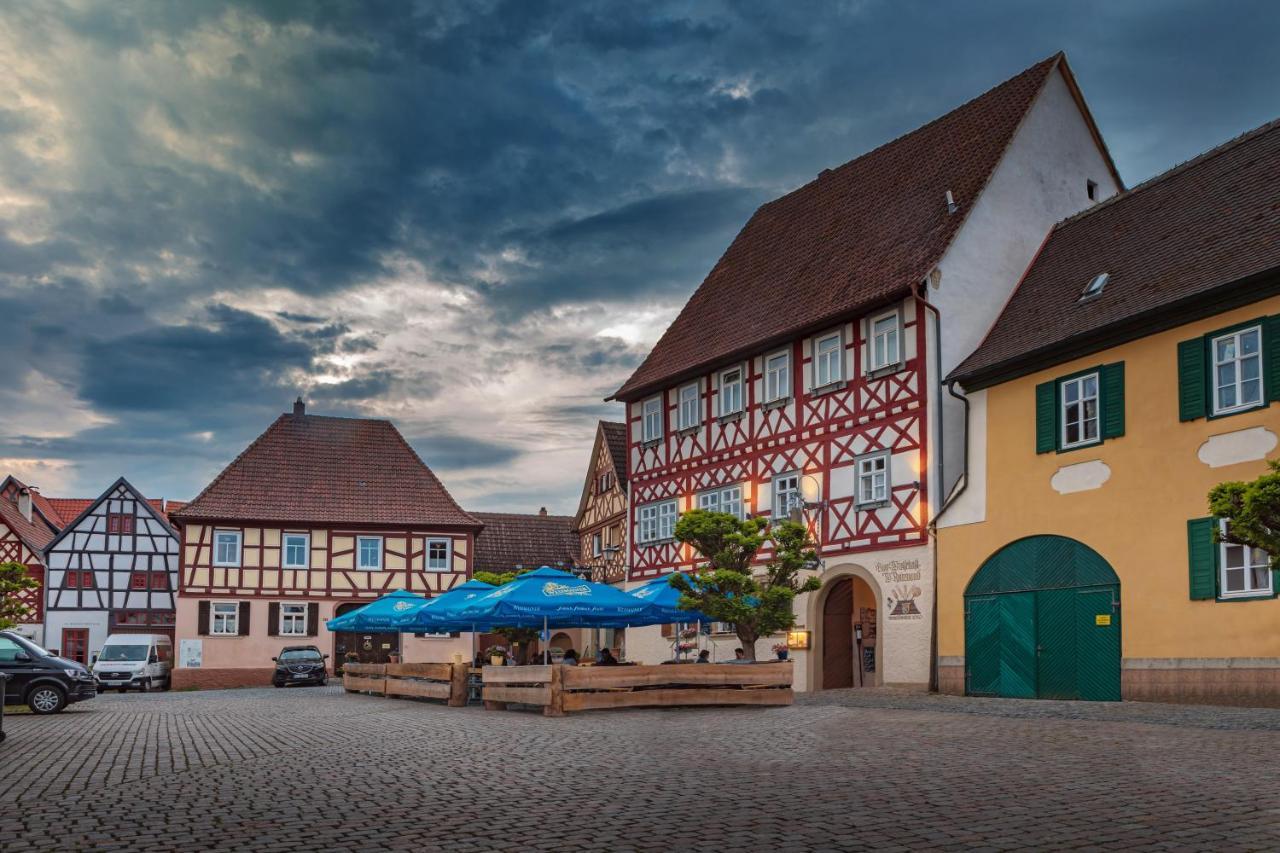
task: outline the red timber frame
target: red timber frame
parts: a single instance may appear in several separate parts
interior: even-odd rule
[[[822,558],[923,544],[928,541],[927,364],[928,345],[923,307],[916,301],[903,302],[900,347],[905,348],[907,332],[915,332],[915,350],[896,371],[868,376],[864,364],[866,322],[879,311],[843,320],[845,364],[852,364],[852,377],[836,389],[804,390],[804,379],[813,361],[805,351],[813,335],[762,351],[742,361],[747,378],[744,389],[745,414],[739,418],[717,419],[715,377],[732,363],[704,376],[662,389],[664,434],[658,442],[642,443],[642,403],[656,393],[628,402],[630,474],[630,580],[643,580],[676,570],[694,569],[693,551],[671,540],[642,546],[638,541],[639,508],[649,503],[683,497],[682,512],[697,493],[719,485],[745,484],[754,506],[762,486],[783,473],[820,474],[822,508],[805,512]],[[853,495],[832,497],[831,470],[854,464],[855,456],[882,450],[898,454],[918,450],[919,466],[910,482],[892,482],[889,505],[873,510],[857,510]],[[785,406],[761,406],[757,390],[763,385],[763,357],[786,349],[790,355],[792,399]],[[670,428],[677,414],[678,388],[699,382],[701,421],[694,429],[679,431]],[[755,515],[770,517],[772,509],[756,506]]]
[[[38,584],[35,588],[16,594],[16,598],[31,608],[32,615],[25,624],[33,624],[42,623],[44,619],[44,606],[46,571],[36,552],[28,548],[16,534],[11,531],[0,539],[0,562],[17,562],[26,566],[28,574]]]
[[[330,527],[322,524],[289,523],[236,520],[221,521],[201,519],[181,521],[182,543],[180,555],[181,595],[310,600],[331,599],[359,601],[373,599],[399,588],[429,596],[437,595],[465,582],[473,571],[475,539],[473,530],[449,526],[392,527],[375,525]],[[213,537],[214,531],[239,531],[241,536],[240,566],[213,566]],[[356,569],[358,537],[380,537],[383,544],[382,569],[376,571]],[[285,534],[308,534],[309,568],[283,568]],[[425,549],[427,539],[451,539],[451,567],[445,571],[427,571]],[[282,540],[276,545],[266,544],[263,530],[280,530]],[[333,568],[334,557],[351,556],[352,568]],[[334,539],[351,538],[352,547],[334,551]],[[389,556],[403,559],[404,568],[387,568]],[[455,557],[465,550],[465,569],[455,570]],[[318,549],[325,553],[325,566],[316,565],[313,558]],[[258,541],[249,545],[247,530],[259,530]],[[405,539],[404,550],[392,549],[391,539]],[[264,581],[268,572],[275,573],[276,583],[268,586]],[[206,571],[209,583],[197,583],[197,574]],[[265,565],[268,551],[277,551],[276,559]],[[225,572],[225,583],[214,584],[218,572]],[[192,528],[201,527],[196,540],[190,538]],[[334,582],[339,575],[349,584],[344,587]],[[413,569],[415,559],[421,559],[422,569]],[[191,548],[195,548],[195,561],[188,559]],[[311,582],[323,574],[323,585]],[[323,543],[317,543],[317,533],[324,533]],[[257,582],[250,582],[251,573],[257,574]],[[245,558],[252,551],[256,559]]]

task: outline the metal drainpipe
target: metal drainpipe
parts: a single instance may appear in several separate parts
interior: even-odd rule
[[[936,693],[939,687],[938,641],[938,611],[939,603],[936,532],[936,517],[930,521],[929,528],[930,532],[929,543],[932,554],[932,586],[934,598],[931,617],[929,691]],[[920,282],[919,289],[912,292],[913,298],[933,315],[935,344],[934,349],[934,363],[936,380],[940,391],[942,387],[941,319],[940,310],[927,300],[928,277]],[[944,442],[941,397],[939,397],[934,416],[935,420],[936,450],[939,492],[946,483],[944,461]]]

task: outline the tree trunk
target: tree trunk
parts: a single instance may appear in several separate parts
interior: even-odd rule
[[[754,629],[740,626],[735,626],[737,636],[740,642],[743,653],[743,660],[750,662],[756,662],[755,646],[759,635]]]

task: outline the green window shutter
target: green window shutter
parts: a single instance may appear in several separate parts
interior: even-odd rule
[[[1125,431],[1124,362],[1105,365],[1100,370],[1101,400],[1101,432],[1104,439],[1123,436]]]
[[[1206,416],[1207,412],[1206,375],[1206,352],[1203,338],[1196,338],[1178,343],[1178,379],[1180,420],[1187,421]]]
[[[1036,390],[1036,453],[1054,452],[1057,447],[1057,384],[1055,380],[1037,385]]]
[[[1280,401],[1280,315],[1274,315],[1263,319],[1263,339],[1265,382],[1265,388],[1267,399],[1273,402]]]
[[[1189,568],[1190,598],[1194,600],[1213,599],[1217,596],[1218,546],[1214,539],[1214,531],[1217,525],[1217,519],[1210,517],[1189,520],[1187,524]]]

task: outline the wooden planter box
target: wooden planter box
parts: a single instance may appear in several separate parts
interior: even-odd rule
[[[610,667],[548,665],[513,667],[485,667],[483,671],[483,696],[486,709],[505,709],[508,703],[540,705],[548,716],[594,709],[728,705],[785,706],[793,703],[791,662],[772,662],[760,664],[682,664]]]
[[[444,663],[401,663],[397,664],[348,664],[344,669],[344,688],[349,692],[361,692],[398,698],[439,699],[451,706],[462,706],[466,705],[468,665],[464,664]]]

